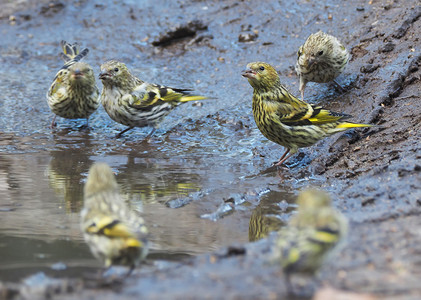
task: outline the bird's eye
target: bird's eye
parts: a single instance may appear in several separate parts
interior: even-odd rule
[[[323,50],[319,51],[318,54],[319,56],[323,55],[324,51],[323,53]]]
[[[117,67],[113,70],[116,72],[120,71],[119,70]]]
[[[260,71],[264,71],[265,69],[265,67],[264,66],[260,66],[259,70],[260,68]]]

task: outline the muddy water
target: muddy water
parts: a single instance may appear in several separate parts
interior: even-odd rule
[[[189,145],[191,141],[187,137],[157,136],[149,143],[137,143],[112,140],[98,140],[93,132],[65,130],[43,136],[11,137],[2,141],[0,207],[1,218],[0,237],[0,260],[2,280],[16,280],[40,270],[63,275],[74,274],[76,269],[82,271],[87,267],[99,267],[84,244],[79,229],[79,213],[83,203],[83,186],[89,166],[96,161],[105,161],[111,165],[124,194],[132,207],[142,213],[150,229],[152,245],[150,258],[172,260],[210,251],[235,242],[245,242],[262,233],[256,232],[249,237],[249,224],[251,215],[253,227],[264,218],[260,207],[257,213],[253,211],[262,199],[272,208],[268,213],[276,216],[277,205],[269,205],[271,201],[277,203],[282,195],[287,201],[292,197],[277,187],[277,179],[269,178],[263,186],[260,180],[244,178],[245,170],[237,169],[230,162],[232,153],[226,155],[214,154],[207,146]],[[133,136],[141,136],[140,132],[132,132]],[[250,228],[251,233],[257,229]]]
[[[155,136],[149,144],[116,140],[100,140],[94,132],[60,130],[47,136],[35,135],[19,138],[10,136],[2,141],[0,207],[1,218],[0,237],[0,260],[2,280],[17,280],[39,270],[58,276],[77,274],[88,268],[99,267],[82,240],[79,224],[79,213],[83,204],[83,186],[89,166],[96,161],[104,161],[110,164],[115,172],[123,193],[133,208],[142,213],[150,229],[152,244],[150,259],[178,260],[188,256],[211,251],[235,242],[245,242],[262,237],[271,223],[273,228],[283,225],[279,212],[292,210],[288,205],[277,205],[281,200],[290,201],[293,196],[279,186],[279,179],[271,173],[265,178],[247,176],[251,170],[232,163],[232,158],[241,155],[232,152],[221,154],[210,147],[211,139],[203,145],[193,143],[188,137],[173,136],[171,132],[161,136]],[[132,132],[131,136],[141,136],[141,132]]]
[[[112,1],[64,1],[62,6],[46,5],[42,1],[33,8],[24,7],[14,13],[17,22],[1,19],[2,44],[0,51],[2,63],[0,70],[1,87],[0,150],[0,280],[15,281],[41,271],[53,276],[77,276],[89,269],[100,267],[83,242],[79,228],[79,213],[83,204],[82,192],[88,169],[94,161],[108,162],[115,172],[123,193],[133,209],[141,213],[150,228],[152,245],[150,259],[176,260],[211,251],[236,242],[254,241],[285,223],[294,207],[292,201],[298,188],[311,184],[317,185],[322,179],[313,177],[303,168],[319,149],[312,150],[290,170],[269,169],[270,164],[282,154],[282,148],[265,140],[256,129],[251,116],[251,88],[239,73],[249,61],[261,59],[266,43],[239,43],[238,36],[241,32],[258,31],[260,41],[279,46],[278,50],[265,53],[265,60],[272,62],[283,72],[285,82],[297,91],[297,81],[291,72],[295,51],[308,33],[291,26],[289,19],[294,17],[301,25],[304,11],[313,18],[330,10],[327,2],[319,11],[312,5],[293,2],[287,7],[269,1],[251,13],[251,7],[244,6],[232,16],[234,2],[166,1],[157,6],[151,1],[126,1],[119,6]],[[58,118],[58,128],[53,131],[48,128],[52,118],[44,96],[60,65],[58,44],[61,39],[76,41],[91,49],[87,60],[98,74],[100,63],[109,58],[117,58],[127,63],[134,73],[144,79],[173,86],[192,88],[213,98],[200,105],[188,104],[181,106],[169,115],[149,143],[142,140],[151,129],[134,129],[119,140],[112,137],[124,127],[109,119],[102,107],[90,118],[91,129],[83,129],[84,120],[66,120]],[[165,48],[153,47],[150,42],[176,25],[198,18],[209,25],[208,30],[196,34],[204,38],[192,43],[190,38]],[[276,40],[271,32],[262,30],[263,25],[275,20],[262,18],[266,10],[282,12]],[[213,20],[211,16],[218,11],[221,19]],[[242,16],[248,18],[248,24],[241,22]]]

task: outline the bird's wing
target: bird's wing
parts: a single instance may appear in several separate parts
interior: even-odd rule
[[[67,69],[61,69],[56,75],[51,86],[50,87],[48,93],[49,96],[51,96],[57,93],[57,92],[63,85],[64,80],[68,71]]]
[[[104,215],[99,215],[89,220],[93,221],[86,225],[85,231],[91,234],[104,235],[111,238],[127,238],[134,237],[132,230],[126,225],[119,220],[110,216]]]
[[[280,231],[278,237],[276,254],[279,258],[282,266],[286,271],[302,271],[312,273],[318,269],[328,251],[337,244],[339,236],[337,233],[321,228],[303,227],[305,228],[288,227],[287,230]]]
[[[80,50],[80,45],[76,43],[72,44],[65,42],[67,41],[61,40],[60,44],[62,48],[62,53],[59,54],[62,58],[66,63],[66,64],[72,61],[73,61],[70,65],[77,61],[79,61],[88,54],[89,50],[86,48],[81,51]]]
[[[334,122],[351,117],[350,115],[330,111],[319,106],[309,104],[298,99],[291,95],[286,96],[282,101],[273,102],[267,106],[267,108],[274,118],[280,122],[290,126],[297,125],[317,125]]]
[[[187,90],[180,90],[167,87],[163,86],[144,82],[136,87],[131,93],[131,95],[133,98],[132,106],[137,108],[148,107],[157,104],[162,101],[167,102],[176,101],[180,99],[184,95]]]
[[[308,119],[312,124],[322,124],[334,122],[341,120],[346,119],[351,117],[351,115],[340,113],[330,111],[319,106],[312,106],[313,111],[311,115]]]
[[[178,102],[185,102],[205,99],[207,98],[203,96],[189,95],[190,89],[181,89],[164,86],[162,85],[152,84],[144,82],[135,88],[130,95],[132,96],[133,100],[130,106],[137,108],[144,108],[153,105],[165,102],[171,102],[175,104]]]
[[[319,106],[309,104],[293,96],[281,85],[279,89],[270,95],[262,95],[262,99],[266,99],[264,103],[266,113],[270,114],[273,120],[290,126],[297,125],[306,125],[321,124],[333,122],[350,117],[349,115],[332,112]]]

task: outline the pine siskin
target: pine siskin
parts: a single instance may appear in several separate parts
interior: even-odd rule
[[[342,90],[344,89],[334,80],[340,74],[341,74],[349,60],[349,53],[345,47],[335,37],[319,31],[319,32],[310,35],[304,44],[299,49],[295,69],[300,79],[300,90],[303,101],[304,99],[304,90],[307,82],[313,82],[324,83],[333,81],[338,88]]]
[[[248,78],[249,82],[254,89],[252,106],[254,118],[258,128],[266,138],[287,148],[287,149],[280,159],[275,165],[279,166],[290,157],[297,152],[299,148],[311,146],[320,140],[335,133],[356,127],[370,127],[373,125],[343,122],[344,119],[351,117],[350,115],[332,112],[319,106],[312,105],[302,101],[290,94],[280,82],[280,79],[275,69],[269,64],[262,62],[254,62],[247,65],[247,69],[243,71],[242,76]]]
[[[89,246],[94,256],[103,262],[107,268],[113,265],[123,265],[130,266],[129,275],[140,261],[146,257],[148,249],[147,234],[147,229],[142,218],[138,216],[132,211],[128,207],[119,193],[119,188],[114,175],[108,165],[104,163],[96,163],[90,169],[88,177],[84,189],[84,207],[81,213],[81,227],[85,240]]]
[[[114,60],[111,60],[101,65],[101,72],[99,76],[103,84],[103,89],[101,95],[101,101],[109,116],[115,121],[129,127],[118,134],[119,138],[122,134],[135,127],[141,127],[152,126],[153,130],[148,136],[152,135],[156,126],[162,118],[166,116],[170,111],[180,104],[185,102],[206,99],[204,96],[190,95],[188,89],[179,89],[148,83],[137,78],[131,74],[125,64]]]
[[[57,73],[52,84],[47,93],[48,104],[51,110],[55,115],[52,122],[51,127],[56,126],[55,121],[57,115],[61,117],[70,119],[87,118],[87,126],[89,116],[99,107],[99,91],[96,85],[94,72],[90,65],[80,61],[88,54],[89,50],[86,48],[80,52],[80,46],[76,43],[73,45],[61,40],[62,51],[61,56],[65,62],[63,66]]]
[[[310,189],[300,193],[297,200],[298,206],[298,213],[291,218],[288,226],[278,231],[276,244],[274,246],[274,259],[280,263],[285,273],[288,286],[290,290],[290,273],[301,273],[309,275],[314,275],[324,261],[345,239],[348,228],[348,224],[345,217],[331,206],[331,200],[328,194],[323,191]]]

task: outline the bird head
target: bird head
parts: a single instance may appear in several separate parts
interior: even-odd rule
[[[337,215],[335,211],[331,206],[331,199],[329,195],[325,192],[320,190],[314,189],[307,189],[300,192],[297,199],[298,209],[298,213],[291,218],[290,223],[296,226],[302,227],[309,226],[322,226],[331,223]]]
[[[99,75],[99,78],[105,86],[111,86],[124,87],[130,80],[132,76],[124,63],[115,60],[111,60],[106,62],[101,65],[101,71]]]
[[[81,62],[77,62],[75,63],[69,67],[70,82],[73,82],[77,84],[90,83],[95,81],[95,78],[94,73],[92,69],[88,64]]]
[[[111,169],[107,164],[103,163],[96,163],[90,168],[88,176],[87,181],[84,188],[85,198],[95,194],[103,191],[112,190],[118,189],[118,185],[116,181],[115,177]]]
[[[300,193],[297,199],[297,203],[299,207],[299,209],[315,209],[323,207],[327,207],[330,206],[331,202],[330,196],[325,192],[321,190],[313,189],[306,189]]]
[[[262,62],[252,62],[247,65],[246,69],[242,71],[242,76],[248,79],[251,86],[256,89],[269,89],[278,83],[279,83],[279,76],[274,68],[270,65],[266,63]]]
[[[299,63],[308,69],[310,69],[315,65],[322,63],[330,58],[332,54],[335,42],[340,43],[334,37],[320,31],[310,35],[307,39],[304,45],[300,47],[299,54],[299,60],[300,58],[300,50],[302,55],[302,59]]]

